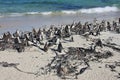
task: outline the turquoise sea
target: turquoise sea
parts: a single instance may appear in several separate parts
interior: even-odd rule
[[[120,0],[0,0],[0,16],[19,16],[32,14],[33,15],[40,14],[44,15],[66,13],[64,14],[68,14],[85,13],[100,13],[112,11],[118,11],[120,7]]]

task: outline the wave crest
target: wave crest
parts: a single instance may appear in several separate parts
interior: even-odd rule
[[[10,13],[6,15],[7,14],[2,14],[4,15],[0,14],[0,18],[2,15],[2,17],[9,16],[18,16],[31,15],[46,15],[44,16],[49,15],[56,15],[69,14],[78,14],[85,13],[89,14],[94,13],[100,13],[111,12],[115,12],[119,11],[119,8],[115,7],[116,6],[111,7],[109,6],[105,6],[107,7],[102,7],[92,8],[86,9],[72,10],[67,10],[52,12],[53,11],[45,12],[32,12],[18,13]]]
[[[101,7],[94,8],[88,9],[84,9],[78,10],[82,13],[98,13],[111,12],[115,12],[120,10],[116,7],[111,7],[107,6],[103,8]]]

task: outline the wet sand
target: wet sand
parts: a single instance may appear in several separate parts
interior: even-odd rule
[[[0,23],[1,27],[0,30],[0,34],[4,32],[9,30],[10,31],[12,32],[16,30],[17,29],[24,31],[29,30],[31,30],[34,26],[34,28],[45,27],[49,27],[51,25],[56,25],[57,28],[58,25],[71,24],[73,21],[78,22],[80,21],[84,23],[84,22],[89,21],[89,22],[93,21],[94,18],[96,18],[101,21],[101,20],[105,19],[103,20],[109,20],[109,21],[114,19],[115,20],[119,18],[120,17],[119,13],[120,15],[120,12],[108,12],[106,13],[102,13],[86,14],[70,14],[54,15],[48,15],[44,16],[40,15],[30,15],[22,16],[10,17],[6,17],[0,18]]]

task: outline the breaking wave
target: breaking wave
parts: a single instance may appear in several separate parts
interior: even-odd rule
[[[11,17],[15,16],[19,16],[32,15],[56,15],[69,14],[79,14],[84,13],[89,14],[96,13],[100,13],[111,12],[115,12],[119,11],[119,8],[114,6],[113,7],[107,6],[106,7],[102,7],[92,8],[85,9],[73,10],[65,10],[59,11],[55,11],[51,12],[53,11],[45,12],[32,12],[18,13],[12,13],[0,14],[0,17],[13,16]]]
[[[81,9],[80,12],[83,13],[98,13],[111,12],[115,12],[120,10],[116,7],[111,7],[107,6],[103,8],[101,7],[88,9]]]

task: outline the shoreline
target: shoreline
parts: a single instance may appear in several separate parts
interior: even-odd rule
[[[115,20],[119,18],[120,17],[119,13],[120,15],[120,11],[116,12],[114,12],[100,13],[84,14],[72,14],[56,15],[48,15],[44,16],[40,15],[34,15],[22,16],[12,17],[8,17],[0,18],[0,27],[1,25],[0,30],[1,28],[0,33],[0,34],[8,30],[10,30],[12,32],[18,29],[23,31],[27,30],[31,30],[34,26],[34,28],[46,27],[44,26],[49,27],[51,25],[56,25],[54,26],[62,25],[71,24],[74,20],[74,22],[78,22],[81,21],[83,23],[87,21],[92,22],[94,18],[97,18],[97,20],[106,20],[110,21],[111,20]]]

